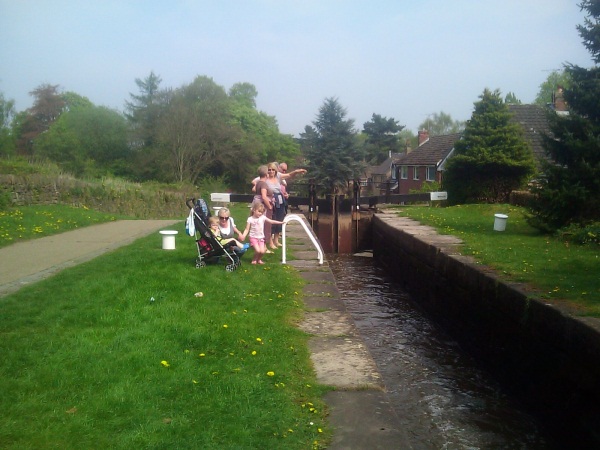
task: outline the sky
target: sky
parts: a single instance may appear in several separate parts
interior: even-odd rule
[[[281,132],[297,136],[313,123],[325,99],[333,97],[347,110],[347,118],[354,120],[357,131],[376,114],[393,119],[414,133],[430,115],[443,111],[455,120],[469,120],[474,104],[486,88],[514,93],[523,103],[532,103],[551,70],[561,70],[566,62],[588,68],[594,64],[575,27],[584,22],[585,15],[577,5],[579,0],[212,0],[0,0],[0,91],[6,99],[14,99],[17,112],[31,107],[33,99],[28,93],[45,82],[86,97],[96,104],[122,111],[131,94],[139,94],[135,79],[145,79],[152,71],[162,79],[161,87],[177,88],[192,82],[196,76],[207,76],[227,90],[237,82],[249,82],[258,89],[257,108],[276,118]]]

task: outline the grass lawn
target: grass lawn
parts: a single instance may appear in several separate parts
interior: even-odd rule
[[[266,256],[266,266],[250,266],[248,254],[237,272],[227,272],[223,263],[195,269],[195,240],[180,233],[176,250],[164,251],[154,235],[75,267],[0,299],[0,346],[3,362],[0,366],[0,449],[160,448],[229,449],[273,448],[299,449],[323,448],[330,436],[322,396],[329,389],[316,383],[307,348],[307,336],[293,325],[303,315],[302,282],[294,269],[280,264],[280,254]],[[239,228],[243,228],[246,208],[233,210]],[[52,223],[60,220],[54,213]]]
[[[570,245],[549,236],[541,234],[526,223],[523,208],[507,205],[463,205],[447,208],[437,208],[414,206],[397,208],[400,215],[409,217],[436,228],[440,233],[455,235],[464,241],[463,254],[472,256],[481,263],[495,268],[509,280],[530,284],[539,290],[539,297],[547,299],[564,299],[575,305],[582,315],[600,317],[600,249],[596,246],[586,246]],[[506,230],[502,232],[493,230],[495,212],[509,215]]]
[[[0,212],[0,248],[20,241],[47,236],[94,224],[117,220],[117,217],[82,207],[78,208],[64,205],[36,205],[12,208]]]

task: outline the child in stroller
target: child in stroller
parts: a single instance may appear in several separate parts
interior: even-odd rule
[[[219,220],[216,216],[209,217],[209,226],[212,232],[223,247],[228,248],[238,254],[243,251],[247,250],[251,246],[248,243],[244,244],[234,238],[222,238],[219,226]]]
[[[198,256],[196,260],[196,268],[204,268],[208,263],[219,262],[223,256],[226,260],[226,270],[231,272],[237,269],[242,264],[238,255],[234,250],[232,246],[224,246],[213,233],[207,224],[211,215],[206,203],[203,199],[193,200],[187,200],[186,205],[190,208],[193,213],[195,230],[194,235],[197,244]]]

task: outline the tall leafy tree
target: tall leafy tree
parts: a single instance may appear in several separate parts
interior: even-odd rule
[[[357,132],[354,128],[354,120],[346,118],[348,112],[340,104],[337,98],[327,98],[319,109],[318,115],[312,126],[306,126],[304,133],[301,133],[301,146],[308,163],[307,167],[310,177],[316,179],[319,184],[324,186],[327,193],[339,193],[347,186],[348,180],[356,179],[362,174],[364,153],[357,142]]]
[[[399,125],[397,121],[392,118],[387,118],[377,114],[373,114],[371,120],[363,124],[363,132],[367,137],[365,143],[366,158],[370,164],[377,165],[386,160],[390,153],[397,153],[401,151],[401,144],[399,138],[399,133],[404,129],[404,125]]]
[[[570,79],[570,87],[565,89],[564,96],[569,106],[569,115],[550,114],[550,126],[554,137],[545,139],[545,147],[554,162],[546,164],[543,168],[543,175],[536,189],[537,199],[533,206],[533,215],[531,223],[541,229],[551,231],[572,223],[585,224],[600,221],[600,124],[600,69],[597,65],[588,69],[573,65],[566,65],[565,70]],[[588,13],[584,24],[577,26],[585,47],[589,50],[595,63],[600,63],[600,0],[583,0],[580,7]]]
[[[118,112],[102,106],[91,105],[75,107],[63,113],[51,126],[48,131],[37,138],[34,146],[36,155],[52,160],[65,170],[78,176],[97,176],[109,174],[123,175],[127,173],[127,161],[129,150],[127,143],[127,123],[125,118]]]
[[[255,86],[250,83],[244,82],[242,83],[236,83],[230,88],[229,92],[229,96],[239,103],[252,108],[256,108],[256,97],[258,96],[258,92]]]
[[[229,155],[229,165],[242,164],[242,160],[233,156],[239,145],[240,129],[231,119],[230,108],[230,100],[225,90],[210,78],[205,76],[199,76],[191,83],[176,90],[158,124],[157,142],[164,155],[164,164],[168,169],[170,181],[188,181],[194,183],[203,175],[211,174],[211,168],[217,159]]]
[[[15,114],[15,104],[14,100],[5,98],[3,93],[0,91],[0,156],[9,156],[15,153],[15,139],[12,127],[12,121]]]
[[[449,160],[444,173],[443,183],[448,192],[449,200],[454,203],[487,202],[491,203],[507,201],[511,191],[523,187],[534,172],[534,164],[532,152],[524,138],[521,127],[511,120],[511,115],[498,90],[492,92],[486,88],[475,107],[460,140],[455,145],[454,154]]]
[[[552,103],[558,87],[562,87],[564,89],[568,89],[571,84],[571,77],[569,72],[565,70],[554,70],[549,74],[544,82],[539,86],[539,90],[534,101],[535,104],[542,106],[546,106]]]
[[[229,91],[229,95],[232,100],[230,109],[234,120],[244,132],[244,141],[255,157],[248,161],[251,164],[260,162],[279,161],[288,161],[293,159],[299,154],[299,147],[292,136],[280,133],[276,118],[256,109],[255,99],[258,94],[255,86],[249,83],[235,83]],[[252,167],[253,174],[256,167]]]
[[[20,154],[31,154],[33,150],[33,145],[36,138],[42,133],[48,130],[54,121],[56,121],[65,108],[66,104],[65,100],[59,91],[59,85],[42,84],[29,93],[34,97],[34,102],[31,108],[27,110],[25,115],[20,117],[19,124],[19,134],[17,142],[17,147]]]
[[[461,131],[465,126],[464,122],[452,119],[451,115],[442,111],[439,113],[434,113],[428,116],[426,120],[419,125],[419,129],[428,131],[430,136],[436,136],[457,133]]]

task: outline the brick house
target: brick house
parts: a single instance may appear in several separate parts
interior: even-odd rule
[[[423,130],[418,132],[418,147],[412,151],[396,159],[393,164],[396,174],[398,182],[398,188],[396,192],[400,194],[408,194],[412,190],[420,190],[425,182],[435,181],[441,184],[442,178],[442,169],[441,164],[450,154],[454,147],[454,143],[460,138],[460,133],[429,137],[428,132]]]

